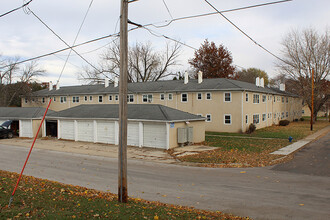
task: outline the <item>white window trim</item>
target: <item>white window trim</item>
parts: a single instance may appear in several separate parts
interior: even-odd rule
[[[165,95],[166,94],[162,93],[160,95],[160,100],[163,101],[165,100]],[[162,100],[162,96],[163,94],[163,98]]]
[[[208,100],[212,100],[212,93],[211,92],[207,92],[206,94],[205,92],[205,99]],[[210,94],[210,99],[207,98],[207,94]]]
[[[113,101],[114,99],[113,95],[109,95],[108,98],[109,101]],[[110,99],[110,97],[111,97],[111,98]]]
[[[204,99],[203,98],[203,94],[202,93],[196,93],[196,100],[200,100]],[[198,98],[198,94],[202,95],[200,97],[200,99]]]
[[[84,102],[87,102],[88,100],[88,96],[84,96]]]
[[[133,103],[134,102],[134,94],[128,94],[127,97],[127,103]],[[133,97],[133,101],[130,101],[130,96],[132,96]]]
[[[153,94],[142,94],[142,102],[145,103],[151,103],[153,100]],[[147,96],[147,101],[145,101],[143,100],[143,96]],[[149,96],[151,95],[151,100],[149,100]]]
[[[224,92],[223,99],[223,101],[228,103],[231,102],[232,102],[232,94],[233,93],[229,92]],[[226,93],[228,94],[229,93],[230,95],[230,101],[226,101],[225,98],[226,100]]]
[[[174,100],[173,99],[173,93],[168,93],[168,100]],[[171,99],[170,98],[171,95]]]
[[[98,97],[98,103],[103,103],[103,97],[104,96],[100,95]],[[100,97],[102,97],[102,101],[100,101]]]
[[[258,115],[259,122],[257,123],[256,124],[260,124],[260,114],[258,112],[257,114],[253,114],[252,121],[253,124],[255,124],[254,122],[254,116],[257,115]]]
[[[187,103],[189,101],[188,97],[188,93],[181,93],[181,102],[183,103]],[[186,94],[187,100],[185,101],[183,101],[183,95]]]
[[[65,96],[61,96],[60,99],[60,103],[66,103],[67,99],[67,97]],[[65,101],[64,99],[65,97]],[[63,98],[63,102],[62,100]]]
[[[72,103],[80,103],[80,97],[79,96],[72,96]],[[79,100],[77,101],[77,100]],[[78,99],[77,98],[78,98]],[[75,101],[74,101],[75,100]]]
[[[262,102],[265,103],[267,102],[267,95],[262,95]],[[263,97],[265,97],[265,102],[263,98]]]
[[[245,102],[249,102],[249,93],[245,93]]]
[[[224,114],[224,125],[231,125],[232,123],[232,118],[231,114]],[[226,116],[230,116],[230,123],[226,123],[226,119],[225,118]]]
[[[252,97],[253,101],[252,99],[253,103],[254,104],[260,104],[260,94],[254,93],[253,93]],[[258,95],[258,102],[254,102],[254,95]]]
[[[262,118],[261,119],[263,122],[267,120],[267,114],[266,113],[262,113]],[[265,120],[263,120],[263,115],[265,115]]]
[[[249,117],[247,113],[245,116],[245,123],[248,124],[249,122]]]
[[[90,102],[93,101],[93,96],[89,96],[89,100]]]
[[[204,121],[208,122],[212,122],[212,115],[210,114],[206,114],[205,118],[207,119]],[[208,116],[210,116],[210,120],[208,121],[207,117],[208,119]]]
[[[115,101],[118,101],[119,99],[119,95],[115,95]]]

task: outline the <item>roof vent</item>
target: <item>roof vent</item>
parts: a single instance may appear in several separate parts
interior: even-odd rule
[[[203,81],[203,75],[202,71],[199,71],[198,74],[198,84],[202,83]]]
[[[260,81],[260,85],[263,89],[264,87],[264,78],[261,78]]]
[[[118,77],[115,77],[114,82],[114,87],[118,87]]]
[[[105,87],[106,89],[109,85],[109,79],[107,78],[104,79],[105,83]]]
[[[53,90],[53,85],[51,80],[49,83],[49,91]]]
[[[189,79],[188,78],[188,72],[186,70],[184,77],[184,84],[187,84]]]
[[[285,91],[285,84],[281,83],[280,86],[280,91]]]
[[[256,86],[259,87],[260,85],[260,78],[258,76],[256,79]]]

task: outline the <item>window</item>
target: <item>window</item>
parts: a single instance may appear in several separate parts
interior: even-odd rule
[[[143,94],[142,99],[143,102],[147,102],[151,103],[152,101],[152,94]]]
[[[302,110],[302,114],[306,113],[304,112],[306,111]]]
[[[42,99],[42,103],[45,103],[45,98],[43,97]]]
[[[224,101],[227,102],[231,102],[231,93],[230,92],[226,92],[224,96]]]
[[[289,98],[287,96],[286,99],[286,103],[288,103]]]
[[[173,99],[173,95],[174,94],[170,93],[168,95],[168,100],[172,100]]]
[[[253,124],[259,124],[259,114],[255,114],[254,116],[253,114]]]
[[[103,96],[101,94],[98,98],[98,102],[100,103],[103,102]]]
[[[32,98],[32,102],[36,101],[34,100],[36,99]]]
[[[130,103],[134,102],[134,95],[133,94],[129,94],[128,96],[127,94],[127,102]]]
[[[274,100],[273,98],[274,102],[276,101],[276,97],[274,95]]]
[[[266,95],[262,95],[262,102],[265,103],[267,99],[267,96]]]
[[[89,101],[92,101],[93,100],[93,96],[89,96]]]
[[[246,124],[248,124],[248,114],[247,116],[246,114],[245,119]]]
[[[246,102],[250,101],[249,100],[249,95],[250,94],[246,93]]]
[[[206,93],[206,98],[207,100],[211,100],[211,93]]]
[[[26,97],[25,99],[25,103],[29,102],[28,101]]]
[[[284,103],[284,97],[282,97],[282,103]]]
[[[111,95],[109,95],[109,101],[112,101],[113,100],[113,96]]]
[[[253,103],[259,103],[259,94],[253,94]]]
[[[211,114],[206,114],[206,122],[211,122]]]
[[[119,100],[119,96],[117,95],[115,95],[115,101],[118,101]]]
[[[88,97],[86,96],[84,96],[84,100],[85,102],[88,101]]]
[[[165,94],[160,94],[160,100],[165,100]]]
[[[268,118],[272,118],[272,113],[268,113]]]
[[[60,103],[66,103],[66,97],[60,97]]]
[[[266,121],[267,117],[265,113],[263,114],[262,115],[262,121]]]
[[[188,94],[186,93],[182,93],[181,96],[181,101],[183,102],[187,102],[188,100]]]
[[[202,93],[197,93],[197,100],[202,100]]]
[[[282,112],[281,115],[281,119],[285,118],[284,117],[284,112]]]
[[[56,101],[56,97],[53,97],[53,101],[55,102]]]
[[[224,124],[230,125],[231,123],[231,115],[224,115]]]
[[[286,114],[287,119],[289,115],[287,111]]]
[[[269,100],[273,99],[272,98],[269,94],[268,99]]]
[[[72,98],[72,102],[75,103],[79,103],[79,96],[75,96],[77,97],[73,96]]]

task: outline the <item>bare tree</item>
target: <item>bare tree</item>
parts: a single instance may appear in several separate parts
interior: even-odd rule
[[[20,102],[20,95],[28,95],[32,92],[28,85],[31,81],[36,79],[36,77],[43,75],[45,71],[38,67],[38,65],[36,61],[29,63],[22,67],[21,67],[16,64],[19,58],[12,59],[3,59],[0,61],[2,66],[6,66],[0,69],[0,106],[7,106],[18,105]]]
[[[179,57],[181,46],[177,43],[171,44],[167,42],[164,50],[160,52],[155,50],[150,42],[145,43],[137,43],[131,47],[129,47],[128,60],[128,82],[136,82],[157,81],[172,75],[175,75],[168,70],[174,66],[178,65],[177,61],[178,55]],[[119,43],[116,41],[108,47],[106,51],[100,56],[101,60],[98,66],[99,66],[100,71],[92,70],[86,67],[84,72],[79,74],[78,79],[90,82],[97,83],[101,82],[103,78],[107,77],[112,81],[114,77],[119,76],[120,61],[119,52]]]
[[[325,33],[321,35],[313,29],[309,28],[302,31],[294,30],[287,34],[282,42],[283,48],[282,52],[283,54],[282,62],[278,64],[282,74],[284,74],[296,82],[296,89],[311,109],[311,88],[312,80],[314,81],[314,118],[316,118],[318,112],[327,101],[329,97],[329,81],[328,79],[330,67],[330,40],[329,29],[326,29]],[[314,69],[314,78],[312,79],[312,72]]]

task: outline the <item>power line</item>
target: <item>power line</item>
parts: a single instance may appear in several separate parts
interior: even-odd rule
[[[251,37],[236,25],[221,12],[207,0],[203,0],[219,14],[224,18],[232,25],[237,29],[244,35],[248,38],[254,43],[261,48],[276,58],[282,61],[282,62],[286,62],[279,57],[261,45],[257,42]]]
[[[79,28],[73,43],[72,45],[75,45],[77,39],[80,32],[85,21],[91,7],[94,0],[91,0],[91,1],[87,10],[84,17],[82,22]],[[56,87],[57,86],[61,77],[63,73],[67,63],[70,57],[71,53],[73,49],[71,48],[69,52],[69,54],[68,54],[62,69],[58,79],[56,83]]]
[[[30,0],[30,1],[26,3],[21,6],[11,10],[1,15],[0,16],[1,17],[2,17],[16,11],[29,5],[33,0]]]
[[[169,13],[170,16],[173,21],[173,17],[165,1],[166,0],[162,0],[164,5],[165,5],[166,8],[168,13]]]
[[[33,14],[44,26],[48,29],[59,39],[67,46],[73,51],[82,59],[91,66],[97,71],[100,72],[96,67],[87,60],[81,55],[71,46],[67,43],[57,34],[40,18],[30,9],[29,8],[29,12]]]
[[[203,17],[207,16],[214,15],[218,14],[218,12],[210,12],[212,13],[207,13],[195,15],[188,16],[176,18],[170,20],[166,20],[161,22],[157,22],[157,23],[161,23],[168,22],[167,24],[158,26],[154,24],[148,24],[144,26],[153,26],[157,28],[160,28],[168,26],[173,22],[181,20],[191,19],[194,18]],[[242,10],[253,8],[270,5],[275,4],[288,2],[293,0],[283,0],[279,1],[260,4],[248,6],[233,9],[225,10],[221,11],[221,13],[225,13],[230,12]]]

